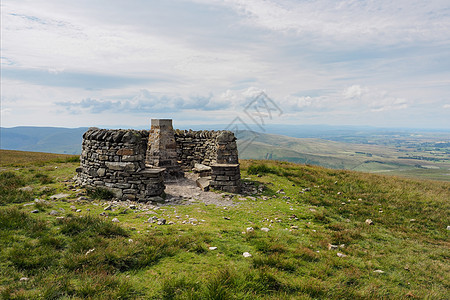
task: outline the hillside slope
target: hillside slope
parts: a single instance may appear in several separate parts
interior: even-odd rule
[[[17,150],[68,154],[80,154],[81,150],[82,134],[89,128],[68,128],[46,127],[31,127],[23,126],[25,127],[4,128],[0,128],[0,148],[8,150]]]
[[[268,159],[324,166],[329,168],[342,169],[398,175],[430,179],[450,181],[450,152],[441,154],[437,150],[435,155],[415,149],[404,149],[399,147],[365,144],[346,143],[312,138],[299,138],[247,131],[241,131],[237,134],[238,140],[239,157],[245,159]]]
[[[221,193],[226,205],[207,205],[202,200],[202,192],[193,198],[185,199],[183,205],[168,202],[164,205],[114,201],[108,199],[108,194],[99,190],[89,193],[70,182],[79,163],[71,162],[75,157],[52,157],[37,153],[17,152],[15,159],[24,163],[2,162],[0,166],[0,244],[0,294],[3,299],[68,298],[114,299],[407,299],[411,298],[450,299],[450,290],[448,254],[449,238],[450,182],[420,181],[282,162],[241,160],[243,184],[247,193],[242,195]],[[163,218],[166,224],[157,225]]]

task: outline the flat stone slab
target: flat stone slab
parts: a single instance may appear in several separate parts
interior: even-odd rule
[[[147,174],[151,175],[155,174],[159,174],[165,171],[167,169],[163,168],[147,168],[139,172],[139,174],[145,174],[143,175]]]
[[[210,166],[202,165],[204,164],[195,163],[193,170],[196,172],[202,172],[211,171],[211,167]]]
[[[212,164],[211,166],[212,168],[217,167],[235,167],[233,168],[239,167],[239,164]]]
[[[203,177],[196,180],[196,182],[197,186],[201,188],[204,191],[208,191],[209,189],[210,182],[211,180],[205,177]]]

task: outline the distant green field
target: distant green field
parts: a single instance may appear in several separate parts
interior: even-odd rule
[[[435,141],[432,137],[426,137],[422,143],[416,141],[417,137],[414,136],[414,140],[409,140],[403,136],[402,140],[396,139],[391,140],[387,139],[375,141],[379,144],[363,144],[347,143],[311,138],[296,138],[277,135],[259,133],[255,135],[250,132],[241,132],[238,141],[239,157],[245,159],[268,159],[323,166],[328,168],[354,170],[359,171],[426,179],[450,181],[450,144],[442,142],[442,137],[438,136]],[[246,142],[251,139],[251,143]]]

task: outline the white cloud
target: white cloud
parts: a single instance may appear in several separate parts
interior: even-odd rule
[[[247,17],[247,23],[275,31],[280,31],[288,34],[293,33],[306,36],[310,35],[335,40],[358,42],[374,42],[386,44],[396,44],[400,42],[410,42],[414,40],[441,40],[450,34],[450,21],[446,13],[449,7],[448,2],[444,0],[427,1],[415,0],[404,0],[392,1],[388,0],[368,1],[359,1],[349,0],[345,1],[323,0],[310,1],[238,0],[227,0],[226,3]]]
[[[417,0],[342,1],[322,0],[301,1],[287,0],[224,0],[135,1],[131,3],[120,1],[23,0],[2,2],[2,124],[9,126],[27,124],[63,126],[93,122],[103,124],[147,122],[145,115],[176,115],[184,119],[220,121],[227,123],[227,116],[235,116],[253,98],[263,90],[283,109],[283,116],[324,123],[353,121],[363,125],[375,117],[386,122],[390,112],[402,112],[404,124],[415,124],[418,119],[428,118],[420,113],[426,108],[433,121],[447,112],[450,74],[450,22],[448,1],[433,0],[424,2]],[[446,117],[441,116],[441,123],[450,126]],[[65,107],[54,103],[67,103]]]
[[[343,92],[344,99],[345,98],[349,99],[354,98],[360,98],[364,91],[365,93],[364,89],[362,89],[360,85],[353,85],[349,87]]]

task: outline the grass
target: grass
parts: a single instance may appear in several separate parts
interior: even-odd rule
[[[2,203],[0,209],[0,299],[13,299],[225,299],[409,299],[413,298],[450,299],[448,239],[450,183],[415,180],[272,161],[241,160],[241,174],[245,181],[264,186],[264,191],[251,197],[235,197],[236,206],[224,207],[200,204],[164,206],[152,211],[116,209],[108,212],[108,217],[101,216],[103,199],[78,200],[76,188],[71,187],[70,179],[74,174],[78,163],[50,156],[48,161],[42,160],[37,164],[30,158],[18,158],[23,164],[8,162],[1,166],[0,194]],[[152,215],[175,223],[162,226],[144,222]],[[50,192],[41,192],[47,190],[71,194],[67,199],[50,200]],[[18,189],[25,186],[33,188],[25,194],[18,193]],[[182,223],[190,218],[197,218],[197,225]],[[53,210],[59,212],[57,218],[49,213]],[[244,258],[243,252],[250,252],[252,257]],[[34,197],[42,200],[29,205]],[[121,223],[110,222],[115,216]],[[372,219],[373,225],[366,224],[366,219]],[[329,250],[330,245],[336,246],[337,250]],[[269,232],[262,231],[263,226],[269,228]],[[82,212],[73,211],[73,205]],[[29,213],[37,208],[39,213]],[[218,250],[208,250],[212,245]],[[255,230],[246,233],[248,227]],[[340,258],[337,253],[347,255]]]

